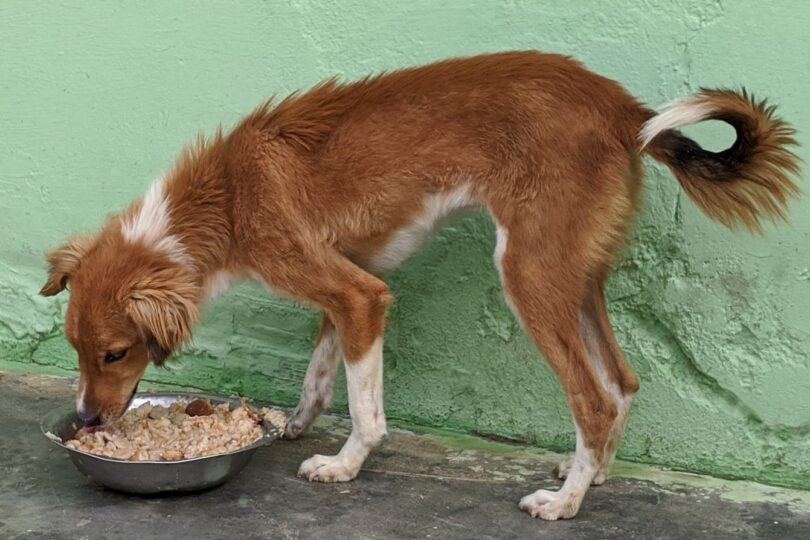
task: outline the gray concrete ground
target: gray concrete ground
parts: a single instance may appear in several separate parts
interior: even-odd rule
[[[537,488],[557,485],[550,472],[559,456],[469,437],[392,430],[392,435],[353,482],[345,484],[316,484],[295,478],[298,463],[315,452],[330,453],[338,449],[349,426],[345,419],[325,418],[311,433],[296,442],[280,441],[258,452],[252,463],[232,482],[206,492],[186,496],[136,497],[105,490],[82,477],[60,449],[49,443],[39,432],[38,421],[47,411],[72,399],[69,380],[0,373],[0,539],[35,539],[260,538],[609,538],[810,539],[810,493],[662,471],[644,466],[619,464],[616,477],[589,492],[577,519],[549,523],[531,518],[516,508],[520,497]]]

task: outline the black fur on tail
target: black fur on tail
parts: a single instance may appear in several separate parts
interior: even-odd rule
[[[799,172],[799,159],[790,148],[797,145],[794,128],[775,115],[775,107],[754,99],[744,91],[718,90],[703,89],[695,96],[677,105],[689,118],[678,126],[695,122],[689,121],[718,120],[731,124],[736,133],[736,139],[732,146],[720,152],[709,152],[675,129],[665,129],[651,134],[648,126],[655,120],[650,118],[645,126],[649,140],[644,150],[671,170],[691,199],[710,217],[733,229],[741,225],[754,232],[761,232],[763,219],[786,220],[788,200],[799,195],[799,189],[793,179]]]

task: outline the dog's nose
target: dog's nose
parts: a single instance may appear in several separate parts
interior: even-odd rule
[[[82,408],[77,410],[77,415],[81,422],[86,426],[92,426],[99,425],[101,421],[100,417],[97,412],[89,409]]]

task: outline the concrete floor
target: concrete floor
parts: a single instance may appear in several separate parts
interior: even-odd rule
[[[0,539],[102,539],[192,538],[196,540],[226,538],[444,538],[685,538],[738,539],[743,538],[810,539],[810,493],[664,471],[644,466],[618,464],[617,476],[590,492],[575,520],[548,522],[532,519],[516,507],[520,497],[535,489],[559,484],[549,473],[560,456],[464,436],[418,434],[396,429],[354,482],[344,484],[313,484],[295,478],[298,463],[315,452],[332,453],[338,449],[349,426],[345,420],[325,417],[308,436],[294,442],[281,441],[259,451],[251,464],[232,482],[203,493],[182,496],[136,497],[105,490],[82,477],[60,449],[48,442],[39,432],[38,421],[49,409],[73,399],[68,380],[0,373],[0,520]]]

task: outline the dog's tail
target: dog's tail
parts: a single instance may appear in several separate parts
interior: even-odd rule
[[[786,220],[787,200],[798,195],[799,189],[791,177],[799,174],[799,159],[790,148],[797,144],[794,138],[795,129],[775,115],[775,108],[755,99],[744,91],[716,90],[702,89],[697,95],[673,103],[660,113],[646,120],[638,135],[640,148],[669,168],[692,200],[710,217],[733,229],[741,224],[753,232],[761,232],[761,220],[765,218]],[[720,152],[707,151],[675,129],[679,127],[711,119],[723,121],[731,125],[736,131],[736,140],[731,147]]]

